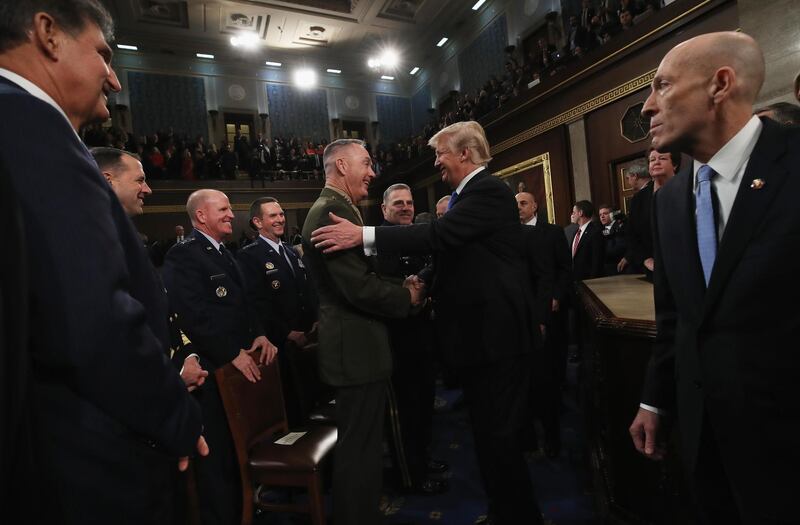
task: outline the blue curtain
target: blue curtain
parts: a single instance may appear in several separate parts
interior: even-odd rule
[[[161,130],[165,131],[171,127],[177,136],[187,135],[190,139],[201,134],[207,141],[208,137],[206,97],[203,79],[195,77],[174,76],[135,72],[128,72],[128,83],[130,91],[130,105],[133,128],[136,135],[149,135]]]
[[[479,36],[458,56],[458,63],[461,82],[461,93],[473,93],[486,82],[493,73],[501,77],[504,72],[505,55],[504,50],[508,43],[506,16],[504,13],[483,30]]]
[[[384,95],[376,95],[377,114],[380,128],[381,141],[384,143],[394,142],[409,138],[412,130],[411,121],[411,107],[410,100],[405,97],[399,97]]]
[[[322,89],[314,89],[302,90],[291,86],[280,84],[266,84],[272,135],[287,138],[293,136],[303,140],[330,140],[329,121],[326,90]]]
[[[431,116],[428,110],[431,106],[431,93],[429,84],[424,84],[411,98],[412,130],[414,134],[419,134],[430,120]]]

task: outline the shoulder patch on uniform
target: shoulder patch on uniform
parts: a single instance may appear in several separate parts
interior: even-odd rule
[[[244,250],[248,250],[252,249],[258,245],[259,244],[255,241],[254,241],[239,249]]]

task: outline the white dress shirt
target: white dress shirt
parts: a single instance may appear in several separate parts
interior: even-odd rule
[[[732,138],[706,163],[716,172],[717,176],[713,177],[711,182],[716,193],[719,207],[717,217],[718,225],[718,240],[721,240],[737,193],[751,154],[761,133],[763,126],[759,118],[754,115],[741,130]],[[703,164],[694,159],[693,167],[695,192],[697,183],[697,173]]]
[[[362,242],[365,255],[370,256],[376,255],[377,251],[375,247],[375,227],[369,226],[364,226],[362,230]],[[455,191],[458,196],[466,185],[476,174],[485,169],[485,166],[480,166],[468,174],[459,184]]]
[[[532,218],[527,222],[526,221],[525,225],[536,226],[537,222],[537,216],[535,213]]]
[[[211,242],[214,247],[217,251],[219,251],[220,243],[205,233],[199,230],[196,230],[200,233]]]

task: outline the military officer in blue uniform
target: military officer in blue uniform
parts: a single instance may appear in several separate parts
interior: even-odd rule
[[[172,311],[176,314],[179,327],[192,343],[193,351],[200,356],[200,364],[210,372],[230,362],[249,380],[254,382],[260,379],[258,367],[251,354],[260,348],[262,359],[267,362],[274,358],[277,348],[269,342],[245,294],[242,276],[235,260],[222,243],[232,232],[233,213],[227,195],[216,190],[202,189],[191,194],[187,202],[187,211],[195,228],[186,240],[173,246],[166,255],[163,273]],[[238,475],[230,432],[214,375],[210,373],[207,382],[194,392],[202,407],[207,440],[212,453],[195,464],[202,524],[228,524],[237,522],[239,509]]]
[[[250,226],[259,233],[255,241],[238,251],[237,258],[245,280],[246,292],[268,339],[278,347],[287,413],[291,425],[302,422],[303,417],[298,398],[290,355],[283,350],[290,340],[300,349],[308,342],[307,335],[312,329],[317,319],[317,304],[314,292],[304,264],[292,247],[281,240],[285,230],[285,215],[278,201],[271,197],[262,197],[252,203],[250,209]]]

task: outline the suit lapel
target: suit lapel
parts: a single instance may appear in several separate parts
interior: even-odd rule
[[[767,120],[761,120],[764,124],[761,135],[751,155],[744,173],[720,244],[708,287],[704,312],[708,313],[723,289],[755,232],[760,226],[764,216],[788,176],[788,170],[777,161],[786,152],[786,141],[777,125]],[[762,189],[756,190],[750,186],[757,177],[764,182]]]
[[[223,273],[230,274],[233,279],[239,284],[241,281],[237,271],[236,265],[233,269],[231,267],[226,259],[203,234],[195,230],[192,234],[196,239],[196,240],[202,247],[202,251],[212,263],[218,267]]]
[[[698,309],[702,303],[706,290],[697,244],[692,163],[682,170],[663,188],[656,193],[654,199],[654,214],[659,212],[657,220],[662,259],[669,259],[671,266],[680,268],[679,275],[683,276],[682,282],[686,283],[685,288],[689,296],[687,303]],[[663,202],[659,199],[670,197]]]

